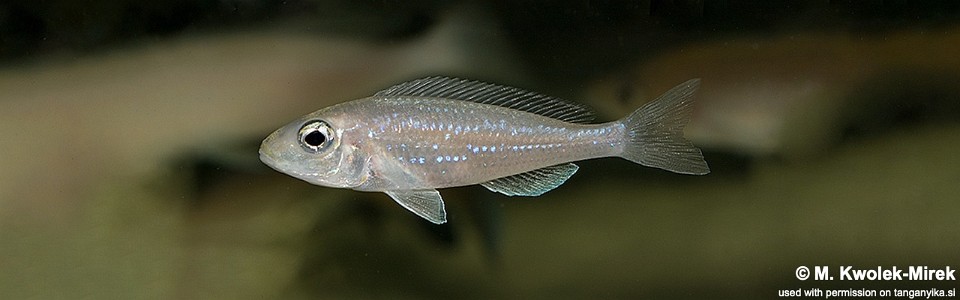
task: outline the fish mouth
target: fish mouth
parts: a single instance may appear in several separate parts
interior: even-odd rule
[[[281,133],[280,134],[281,130],[277,130],[268,135],[262,142],[258,150],[259,156],[261,161],[265,164],[278,171],[284,172],[279,168],[282,161],[277,150],[275,141]]]
[[[258,152],[259,152],[259,159],[266,165],[275,170],[280,171],[282,172],[279,165],[278,161],[273,158],[272,156],[267,153],[261,148]]]
[[[284,168],[284,163],[282,158],[278,156],[277,149],[272,148],[272,140],[275,140],[276,133],[273,133],[266,138],[261,144],[260,148],[258,150],[259,155],[259,159],[265,164],[271,168],[282,173],[287,173],[283,170]]]
[[[295,163],[288,161],[277,155],[269,149],[265,149],[265,147],[261,147],[258,152],[261,161],[272,169],[276,171],[293,177],[302,180],[312,183],[316,182],[316,178],[325,175],[335,174],[338,171],[335,169],[329,171],[325,174],[314,172],[304,172],[294,167]]]

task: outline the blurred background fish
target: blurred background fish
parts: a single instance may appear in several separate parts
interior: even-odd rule
[[[91,2],[13,0],[0,2],[0,267],[0,299],[97,298],[407,298],[476,297],[737,298],[773,295],[777,290],[805,286],[792,276],[798,265],[960,265],[960,184],[960,123],[960,5],[953,2],[885,1],[881,4],[831,1],[651,1],[598,3],[590,1],[344,1],[184,0],[153,2],[118,0]],[[686,136],[701,149],[713,172],[705,177],[683,176],[608,160],[584,161],[579,173],[556,191],[534,199],[506,198],[474,186],[444,190],[452,220],[442,227],[411,218],[385,197],[322,188],[292,180],[259,164],[256,153],[261,138],[302,113],[360,97],[391,84],[438,73],[506,84],[582,102],[599,112],[599,121],[614,121],[686,78],[703,78]],[[841,282],[819,282],[820,287],[850,288]],[[926,289],[936,282],[894,286]],[[857,287],[892,287],[869,281]]]

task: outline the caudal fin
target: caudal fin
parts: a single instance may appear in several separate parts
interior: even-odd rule
[[[699,149],[683,137],[683,129],[688,121],[691,110],[692,96],[698,88],[700,83],[700,79],[691,79],[673,88],[653,101],[638,109],[622,120],[627,129],[626,136],[628,141],[621,156],[626,159],[646,166],[659,168],[678,173],[685,174],[701,175],[709,173],[709,168]]]

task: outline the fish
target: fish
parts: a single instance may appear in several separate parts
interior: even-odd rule
[[[620,120],[603,123],[591,123],[594,114],[584,105],[507,86],[466,79],[433,76],[397,84],[368,97],[330,106],[306,115],[278,129],[263,140],[259,152],[261,161],[277,171],[319,186],[385,193],[404,208],[434,224],[444,224],[447,220],[445,206],[438,189],[479,184],[491,191],[511,196],[539,196],[560,186],[578,170],[575,161],[606,157],[619,157],[638,164],[682,174],[703,175],[710,172],[701,150],[683,137],[683,131],[691,113],[694,94],[700,83],[700,79],[691,79],[673,88]]]

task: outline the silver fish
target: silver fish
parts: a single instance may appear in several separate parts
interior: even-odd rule
[[[580,105],[514,88],[468,80],[442,77],[430,77],[398,84],[369,97],[328,107],[309,114],[275,131],[263,141],[259,151],[261,160],[274,169],[316,185],[365,191],[384,192],[406,209],[436,224],[446,223],[444,204],[437,189],[479,184],[490,190],[512,196],[538,196],[559,186],[578,170],[573,161],[604,157],[621,157],[639,164],[679,173],[700,175],[710,173],[699,149],[683,138],[683,129],[688,120],[693,93],[699,86],[699,78],[684,82],[621,120],[599,124],[587,124],[592,118],[591,112]]]

